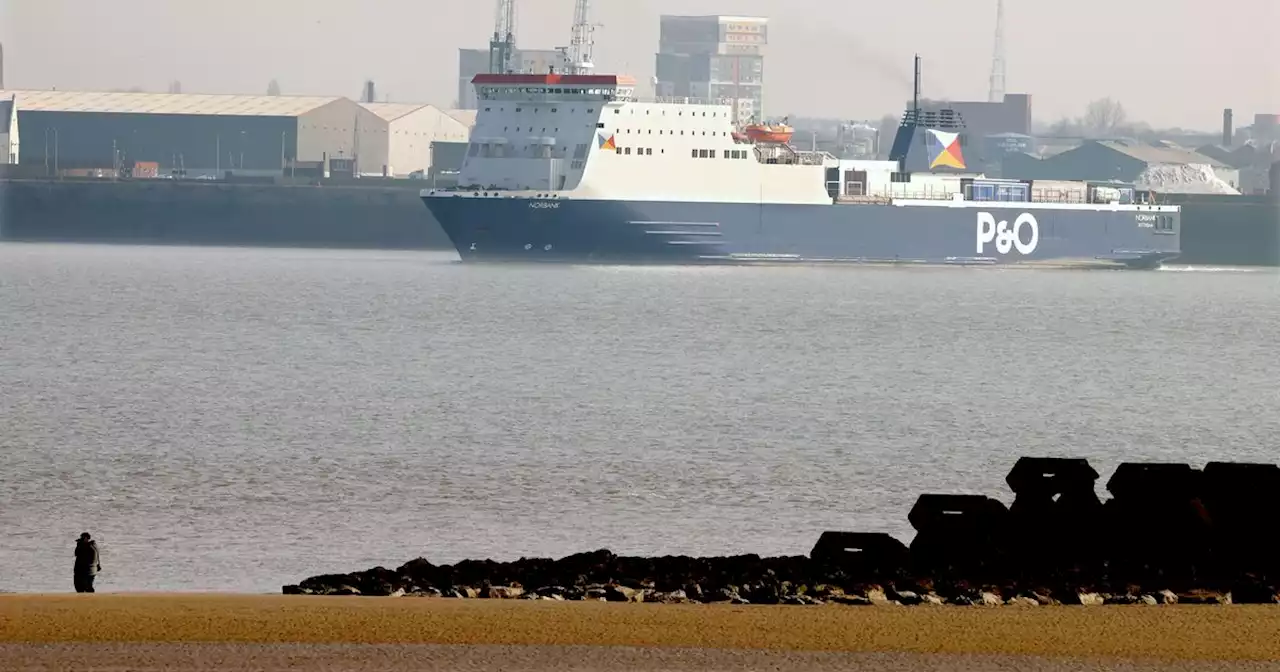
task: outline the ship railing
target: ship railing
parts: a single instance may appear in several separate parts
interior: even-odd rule
[[[923,191],[895,191],[888,193],[879,193],[859,195],[851,194],[843,194],[836,197],[838,203],[887,203],[906,200],[923,201],[942,201],[963,200],[967,202],[976,202],[991,203],[995,207],[1002,203],[1034,203],[1075,204],[1100,203],[1096,201],[1090,201],[1082,195],[1070,193],[1054,194],[1034,194],[1030,200],[965,199],[962,192],[931,190]],[[1142,205],[1152,205],[1150,202]]]
[[[732,105],[732,99],[724,98],[705,98],[674,96],[659,96],[647,99],[639,99],[639,102],[649,102],[663,104],[681,104],[711,106],[728,106]]]

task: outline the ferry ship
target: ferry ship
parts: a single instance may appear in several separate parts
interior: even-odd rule
[[[620,75],[482,74],[472,79],[481,105],[457,188],[423,190],[420,196],[464,260],[636,264],[854,263],[1090,266],[1152,268],[1180,255],[1180,208],[1149,203],[1129,185],[993,180],[966,170],[962,132],[920,112],[918,103],[904,114],[889,161],[842,160],[823,152],[803,151],[790,145],[790,126],[763,124],[739,126],[728,102],[685,99],[638,100],[634,79]],[[908,172],[912,160],[928,168],[927,172]]]

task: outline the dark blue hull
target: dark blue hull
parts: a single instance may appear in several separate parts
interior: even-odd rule
[[[464,260],[695,264],[769,262],[801,262],[975,264],[1014,263],[1151,267],[1179,255],[1177,213],[1140,217],[1133,211],[1009,207],[972,207],[866,204],[753,204],[465,197],[424,194],[424,201]],[[998,223],[1005,244],[983,240],[980,213],[988,214],[987,233]],[[1017,246],[1009,238],[1011,225],[1027,212],[1036,220],[1021,227]]]

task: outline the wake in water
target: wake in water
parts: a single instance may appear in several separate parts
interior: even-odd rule
[[[1280,272],[1279,269],[1258,267],[1232,266],[1204,266],[1188,265],[1182,266],[1165,264],[1161,266],[1158,270],[1168,272],[1237,273],[1273,273]]]

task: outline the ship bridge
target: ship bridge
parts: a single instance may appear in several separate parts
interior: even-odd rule
[[[830,201],[824,186],[822,166],[831,158],[802,152],[787,145],[756,144],[740,137],[730,102],[688,99],[638,100],[634,78],[619,75],[481,74],[473,78],[480,107],[456,190],[480,198],[531,196],[535,198],[664,199],[693,202]]]

